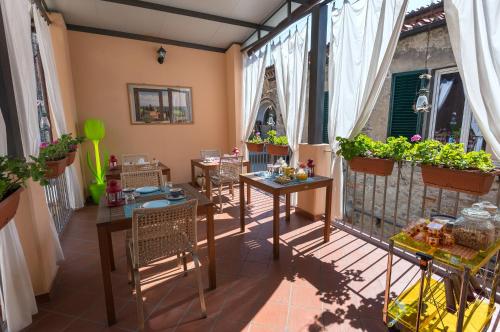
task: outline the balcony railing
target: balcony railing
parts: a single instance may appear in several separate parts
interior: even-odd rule
[[[267,146],[265,146],[263,152],[255,153],[257,152],[249,152],[249,160],[251,164],[251,172],[266,171],[267,169],[267,164],[273,164],[281,157],[268,154],[267,151]],[[287,156],[284,158],[287,163],[289,162],[289,157],[291,156]]]
[[[67,189],[66,177],[64,173],[54,179],[50,179],[48,185],[44,186],[46,200],[54,221],[56,230],[59,235],[63,232],[71,217],[73,211],[70,205]]]

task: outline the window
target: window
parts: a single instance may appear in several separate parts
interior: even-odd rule
[[[37,104],[40,135],[40,139],[42,143],[50,143],[52,140],[52,136],[50,118],[48,112],[49,108],[47,95],[46,92],[45,78],[40,54],[37,39],[36,33],[32,31],[32,45],[34,56],[35,69],[37,92]]]
[[[429,137],[445,143],[452,142],[456,142],[463,143],[468,151],[485,149],[485,142],[478,125],[471,112],[465,97],[462,81],[456,67],[437,70],[434,76],[434,86],[432,106],[430,117]]]
[[[397,137],[402,136],[409,138],[415,134],[421,133],[422,121],[422,115],[415,113],[413,107],[416,97],[417,92],[420,86],[420,81],[419,76],[425,71],[421,70],[408,72],[398,73],[393,74],[392,81],[390,110],[388,126],[388,136],[393,136]]]

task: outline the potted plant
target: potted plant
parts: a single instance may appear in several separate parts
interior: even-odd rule
[[[21,193],[27,179],[32,178],[37,181],[46,182],[43,176],[44,174],[44,165],[40,163],[35,159],[33,163],[28,163],[23,160],[10,158],[6,156],[0,156],[0,230],[14,217],[18,207]]]
[[[247,142],[246,143],[247,148],[249,152],[263,152],[264,148],[264,142],[261,137],[260,132],[255,132],[255,134],[251,136]]]
[[[105,137],[105,127],[103,121],[96,119],[90,119],[85,121],[84,130],[86,138],[92,142],[94,149],[94,153],[95,165],[92,165],[92,159],[89,150],[87,153],[87,164],[96,181],[90,184],[89,189],[92,199],[95,204],[99,204],[100,199],[106,189],[105,175],[109,165],[107,153],[104,153],[104,163],[101,163],[101,159],[100,155],[99,146],[100,141]]]
[[[283,156],[289,155],[288,154],[288,140],[286,136],[285,135],[281,136],[277,136],[276,137],[277,133],[275,130],[268,130],[267,135],[266,142],[268,143],[267,148],[267,152],[272,155]]]
[[[65,144],[57,140],[51,143],[42,143],[40,146],[39,161],[45,163],[46,168],[45,175],[46,179],[51,179],[56,178],[63,173],[67,165],[67,149]]]
[[[433,140],[425,140],[414,145],[408,153],[409,159],[420,164],[422,172],[422,179],[425,185],[476,195],[484,195],[490,191],[494,178],[497,173],[490,155],[484,151],[473,151],[466,153],[463,144],[455,143],[441,144],[443,143]]]
[[[72,134],[63,134],[59,139],[60,142],[65,145],[67,152],[67,166],[70,166],[74,161],[76,156],[77,148],[78,150],[78,145],[82,143],[85,139],[84,137],[78,136],[74,138],[73,139]]]
[[[393,157],[399,158],[401,148],[400,144],[409,143],[402,138],[388,138],[390,144],[372,140],[371,138],[364,134],[359,134],[353,139],[339,137],[335,138],[340,142],[340,148],[337,152],[337,155],[340,155],[348,161],[351,170],[380,176],[387,176],[391,174],[394,166],[394,159],[389,159]]]

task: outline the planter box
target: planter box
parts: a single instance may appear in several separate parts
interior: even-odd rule
[[[353,171],[366,173],[375,175],[380,176],[387,176],[391,175],[393,170],[394,164],[394,160],[390,159],[371,158],[361,157],[355,157],[349,161],[349,166]]]
[[[249,152],[263,152],[264,148],[264,143],[254,143],[246,142],[246,145]]]
[[[281,156],[287,156],[288,154],[288,148],[287,144],[286,146],[279,145],[269,144],[267,146],[267,152],[272,155]]]
[[[431,186],[474,195],[482,195],[487,194],[490,190],[495,177],[497,173],[493,172],[486,173],[476,170],[457,170],[435,166],[421,165],[422,177],[424,184]]]
[[[46,165],[47,169],[45,173],[45,178],[50,179],[56,178],[63,173],[67,165],[67,157],[64,158],[56,161],[46,161]]]
[[[23,190],[24,189],[20,187],[15,191],[5,198],[0,202],[0,230],[15,216],[19,203],[20,199],[20,195]]]
[[[76,157],[76,151],[77,153],[76,149],[75,151],[68,152],[67,157],[67,164],[65,165],[69,166],[73,163]]]

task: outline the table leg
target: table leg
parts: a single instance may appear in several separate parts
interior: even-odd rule
[[[211,183],[210,174],[210,170],[209,168],[205,168],[204,170],[205,184],[206,195],[211,201],[212,199]]]
[[[195,166],[193,162],[191,162],[191,181],[192,185],[196,187],[197,186],[195,174]]]
[[[279,259],[279,229],[280,203],[279,198],[280,198],[278,194],[273,194],[273,257],[275,260]]]
[[[107,232],[107,244],[109,256],[110,266],[110,271],[115,271],[116,268],[115,267],[114,257],[112,239],[111,232]]]
[[[496,262],[494,271],[494,275],[492,285],[492,290],[496,290],[498,286],[500,271],[500,250],[498,250],[496,258]],[[492,291],[490,295],[489,302],[489,310],[494,310],[495,308],[495,298],[496,292]]]
[[[325,215],[324,236],[324,242],[329,242],[331,230],[330,231],[331,223],[331,212],[332,192],[332,183],[330,182],[328,186],[326,188],[326,194],[325,211]]]
[[[206,220],[207,218],[207,241],[209,260],[209,288],[212,290],[216,288],[216,273],[215,244],[214,221],[214,208],[212,204],[207,208]]]
[[[392,273],[393,251],[394,246],[394,242],[395,241],[391,240],[389,242],[389,246],[386,275],[386,284],[384,296],[383,316],[383,320],[386,325],[388,324],[388,307],[390,299],[391,277]]]
[[[245,182],[240,179],[239,185],[240,205],[240,230],[241,232],[245,232],[245,196],[244,192]]]
[[[462,332],[463,330],[463,326],[465,311],[467,304],[467,295],[469,283],[470,270],[468,267],[464,267],[464,270],[462,274],[462,282],[460,294],[460,298],[456,330],[458,332]]]
[[[111,269],[109,253],[109,247],[108,240],[110,231],[106,227],[102,226],[101,227],[97,226],[98,237],[100,258],[104,292],[106,309],[108,327],[116,323],[115,309],[113,295],[111,279]]]
[[[251,186],[247,184],[247,204],[250,204],[251,202]],[[251,173],[251,164],[252,163],[248,162],[247,167],[247,172],[250,173]]]
[[[290,195],[289,193],[285,195],[285,203],[286,215],[285,219],[289,224],[290,220],[290,216],[291,200],[291,193]]]

